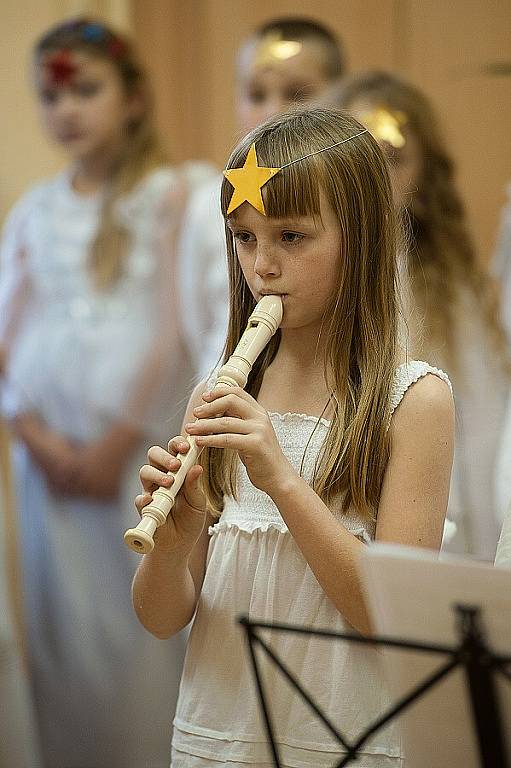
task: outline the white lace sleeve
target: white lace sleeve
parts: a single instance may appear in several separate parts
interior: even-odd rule
[[[38,187],[35,187],[24,196],[12,210],[6,221],[0,245],[0,349],[3,359],[3,379],[0,394],[1,411],[8,420],[30,407],[30,403],[27,399],[23,387],[13,380],[11,374],[11,352],[30,304],[31,282],[24,236],[34,199],[38,193]]]
[[[0,344],[6,344],[6,338],[12,331],[13,315],[22,290],[22,285],[26,278],[24,251],[23,231],[30,213],[32,203],[33,193],[28,193],[14,207],[8,217],[4,227],[0,249]]]
[[[201,379],[218,363],[225,341],[228,313],[228,280],[225,238],[225,227],[220,208],[220,178],[218,176],[196,190],[190,199],[183,220],[179,248],[179,264],[181,293],[186,304],[187,314],[185,331],[187,346],[191,352],[196,373]]]
[[[421,361],[410,361],[399,366],[396,371],[393,389],[391,395],[391,413],[393,413],[399,405],[405,394],[408,389],[421,378],[428,374],[432,374],[443,380],[449,387],[452,393],[452,386],[446,373],[440,369]]]

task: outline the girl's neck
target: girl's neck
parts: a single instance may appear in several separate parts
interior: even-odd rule
[[[302,332],[283,330],[278,352],[276,357],[265,373],[258,400],[268,411],[305,413],[313,416],[330,415],[323,412],[329,398],[329,391],[325,380],[324,363],[324,347],[318,343],[317,333],[306,341]]]
[[[111,177],[113,167],[115,162],[115,158],[111,152],[98,152],[93,155],[77,159],[73,162],[72,167],[71,183],[74,190],[77,194],[85,196],[95,194],[108,182]]]
[[[325,344],[318,329],[311,329],[310,331],[302,329],[282,329],[278,355],[280,359],[287,361],[290,364],[295,364],[300,370],[319,369],[324,370]]]

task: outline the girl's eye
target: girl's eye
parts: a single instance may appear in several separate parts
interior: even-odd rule
[[[233,233],[234,240],[239,243],[245,244],[255,240],[255,236],[248,232],[241,231],[239,232]]]
[[[282,240],[287,243],[297,243],[303,241],[304,235],[296,232],[284,231],[282,234]]]
[[[98,82],[90,81],[84,81],[76,84],[75,86],[75,90],[78,95],[87,98],[94,96],[98,92],[100,88],[100,84]]]
[[[248,91],[248,99],[251,103],[256,105],[261,104],[265,102],[267,97],[265,92],[259,89],[253,88]]]
[[[40,91],[40,98],[43,104],[53,104],[57,101],[58,97],[58,93],[56,89],[44,89]]]

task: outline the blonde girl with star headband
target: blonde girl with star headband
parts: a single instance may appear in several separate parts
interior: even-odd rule
[[[484,560],[493,560],[501,526],[493,482],[509,367],[504,335],[499,318],[499,304],[493,283],[477,256],[470,234],[462,200],[456,185],[454,163],[443,138],[433,106],[419,88],[395,75],[378,71],[358,74],[344,79],[327,94],[326,102],[349,110],[371,130],[386,156],[396,205],[403,213],[411,231],[410,245],[406,252],[406,267],[409,276],[412,310],[409,322],[412,349],[418,354],[446,370],[453,384],[457,417],[456,445],[444,549],[473,555]]]
[[[398,232],[385,160],[375,140],[355,119],[330,109],[304,109],[269,120],[242,139],[229,160],[222,189],[230,283],[230,318],[223,359],[229,358],[258,299],[269,292],[283,297],[282,325],[254,366],[246,389],[212,389],[215,375],[198,386],[189,403],[181,433],[170,441],[168,448],[152,447],[140,474],[143,489],[135,503],[140,512],[157,486],[170,485],[188,436],[193,435],[203,450],[201,463],[191,468],[166,524],[157,531],[154,551],[143,557],[133,584],[134,608],[145,627],[159,638],[171,637],[193,619],[174,728],[171,768],[271,765],[238,615],[247,613],[252,619],[371,633],[371,624],[357,568],[358,555],[374,539],[439,549],[447,504],[453,439],[453,404],[447,375],[424,362],[408,361],[399,336],[397,277]],[[353,740],[388,704],[376,650],[271,633],[272,647],[333,721]],[[282,766],[332,766],[345,752],[270,665],[263,670]],[[400,739],[392,726],[377,734],[366,746],[360,764],[372,768],[402,766]]]
[[[61,174],[37,184],[25,194],[8,219],[1,247],[0,290],[0,343],[6,359],[2,409],[12,429],[29,655],[45,766],[136,767],[168,768],[169,748],[163,729],[174,709],[185,641],[178,636],[164,647],[142,631],[133,615],[126,587],[132,580],[135,563],[118,536],[128,522],[127,501],[134,494],[133,477],[150,443],[168,436],[169,421],[179,428],[191,374],[176,322],[177,294],[169,239],[181,194],[180,176],[207,178],[210,172],[198,165],[180,174],[169,165],[154,129],[149,84],[128,39],[95,20],[78,19],[49,30],[35,46],[32,73],[40,112],[48,134],[67,154],[70,166]]]

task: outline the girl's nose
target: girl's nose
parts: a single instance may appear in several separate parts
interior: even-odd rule
[[[258,244],[257,249],[256,258],[254,266],[254,270],[257,275],[261,277],[280,275],[280,266],[272,248],[266,245]]]
[[[74,116],[77,110],[77,101],[73,93],[65,90],[59,95],[56,111],[59,117],[65,119]]]

